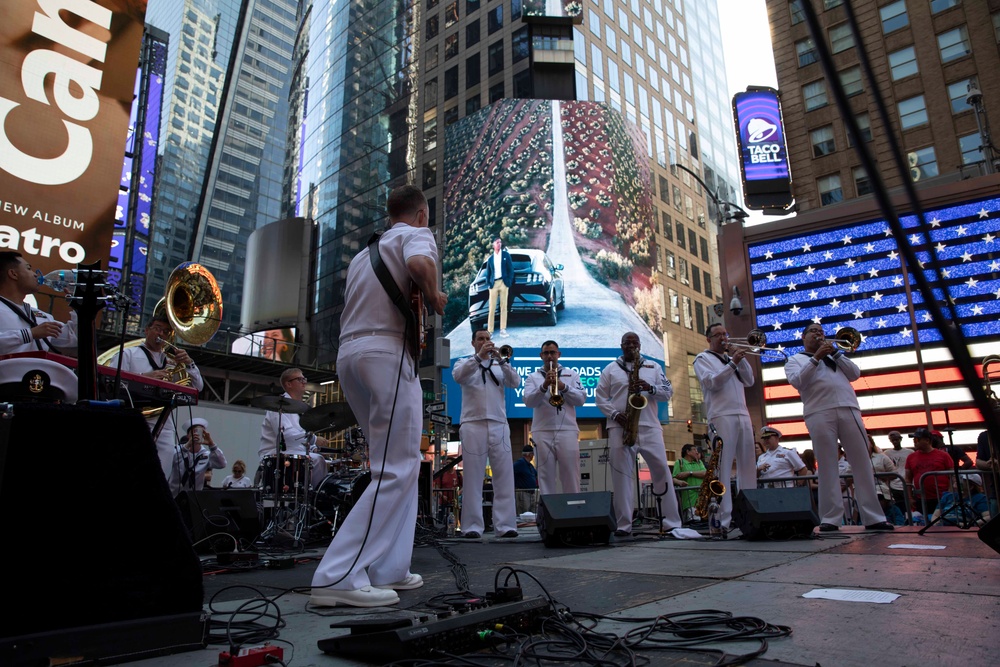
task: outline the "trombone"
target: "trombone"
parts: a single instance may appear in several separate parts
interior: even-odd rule
[[[837,333],[836,337],[829,340],[838,348],[843,351],[852,353],[856,351],[862,342],[862,337],[859,331],[852,327],[843,327]]]
[[[745,337],[729,338],[727,344],[730,349],[740,349],[744,350],[746,354],[761,356],[768,353],[776,353],[781,355],[787,359],[789,355],[781,349],[777,348],[770,348],[766,347],[766,336],[765,332],[759,329],[754,329]]]

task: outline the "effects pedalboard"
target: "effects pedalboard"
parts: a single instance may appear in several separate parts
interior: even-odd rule
[[[550,602],[545,598],[540,596],[519,601],[500,603],[467,611],[453,611],[420,618],[377,618],[350,620],[330,625],[331,629],[350,629],[350,634],[319,640],[318,647],[326,653],[373,663],[384,663],[409,658],[428,657],[439,651],[457,655],[480,650],[493,645],[492,634],[507,628],[510,632],[529,633],[537,626],[539,620],[550,614]]]

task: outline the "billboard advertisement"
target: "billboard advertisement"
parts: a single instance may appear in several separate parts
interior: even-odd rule
[[[295,339],[296,329],[292,327],[284,327],[257,332],[241,336],[233,340],[230,351],[235,354],[240,354],[275,361],[291,363],[295,355]]]
[[[118,186],[130,117],[146,1],[68,0],[58,3],[6,2],[0,30],[0,248],[20,252],[28,262],[43,273],[99,259],[106,267],[116,216]]]
[[[579,23],[582,18],[583,9],[581,0],[523,0],[524,15],[530,17],[565,18],[577,19],[573,22]]]
[[[846,326],[860,331],[862,343],[852,357],[862,369],[862,377],[854,383],[867,427],[875,433],[892,429],[904,431],[927,423],[925,404],[932,404],[937,428],[949,423],[969,431],[954,437],[974,441],[983,423],[964,382],[942,342],[941,335],[912,276],[904,271],[903,260],[885,219],[876,220],[755,243],[748,246],[757,327],[766,333],[768,345],[791,355],[802,351],[800,332],[811,322],[821,323],[828,338]],[[915,215],[900,217],[910,246],[915,250],[923,272],[943,302],[945,285],[956,306],[957,320],[975,358],[994,353],[1000,333],[1000,197],[963,203],[927,211],[926,216],[930,233],[925,238]],[[807,438],[798,393],[787,383],[780,353],[763,356],[767,418],[778,425],[787,439]],[[927,390],[926,403],[918,373],[917,342]],[[933,252],[943,267],[939,277],[931,266]]]
[[[639,334],[644,356],[659,361],[665,359],[662,327],[663,295],[653,273],[652,223],[654,218],[644,136],[619,113],[602,103],[535,100],[502,100],[446,128],[445,187],[446,240],[443,253],[444,288],[450,297],[443,324],[454,359],[472,354],[472,331],[489,326],[492,305],[494,341],[514,347],[514,364],[523,375],[538,367],[541,344],[550,338],[559,344],[565,365],[576,364],[584,377],[620,356],[620,337],[631,330]],[[491,300],[487,277],[496,238],[513,266],[505,309],[498,296]],[[515,391],[508,395],[510,417],[530,417]],[[458,421],[460,392],[456,386],[449,391],[449,414]],[[579,415],[599,417],[591,398]]]
[[[745,92],[737,93],[733,98],[733,105],[746,205],[752,209],[776,208],[785,209],[792,205],[791,178],[779,96],[776,90],[770,88],[752,87]]]

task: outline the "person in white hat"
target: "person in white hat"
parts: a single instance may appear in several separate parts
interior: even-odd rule
[[[183,424],[183,430],[186,434],[181,444],[176,445],[168,482],[172,496],[176,497],[181,491],[188,490],[198,491],[204,489],[205,473],[208,469],[222,469],[228,465],[223,451],[216,445],[207,429],[208,421],[202,418],[195,418]]]
[[[796,450],[779,446],[780,439],[782,435],[778,429],[770,426],[765,426],[760,429],[760,437],[765,449],[764,453],[757,459],[757,470],[758,478],[762,480],[806,475],[810,474],[807,468]],[[767,485],[775,488],[792,486],[796,483],[792,481],[771,482]]]
[[[38,292],[39,282],[30,265],[19,252],[5,251],[0,253],[0,354],[4,355],[25,352],[43,351],[56,353],[77,347],[77,316],[75,310],[71,314],[70,320],[64,325],[26,301],[27,297]]]

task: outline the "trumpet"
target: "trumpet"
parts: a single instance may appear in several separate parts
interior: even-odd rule
[[[768,353],[778,353],[786,358],[789,356],[784,351],[778,348],[770,348],[766,347],[766,333],[759,329],[754,329],[744,338],[739,337],[733,338],[729,338],[728,345],[730,349],[740,349],[744,350],[746,354],[761,356]]]
[[[852,353],[856,351],[862,342],[862,338],[860,332],[856,329],[852,327],[843,327],[837,332],[837,336],[829,341],[842,351]]]
[[[548,401],[550,405],[557,408],[561,408],[564,403],[564,399],[559,390],[558,368],[556,362],[549,362],[547,370],[547,375],[555,374],[554,381],[551,382],[549,388],[549,396]]]
[[[491,356],[504,362],[509,362],[515,352],[510,344],[505,344],[495,349],[491,352]]]

